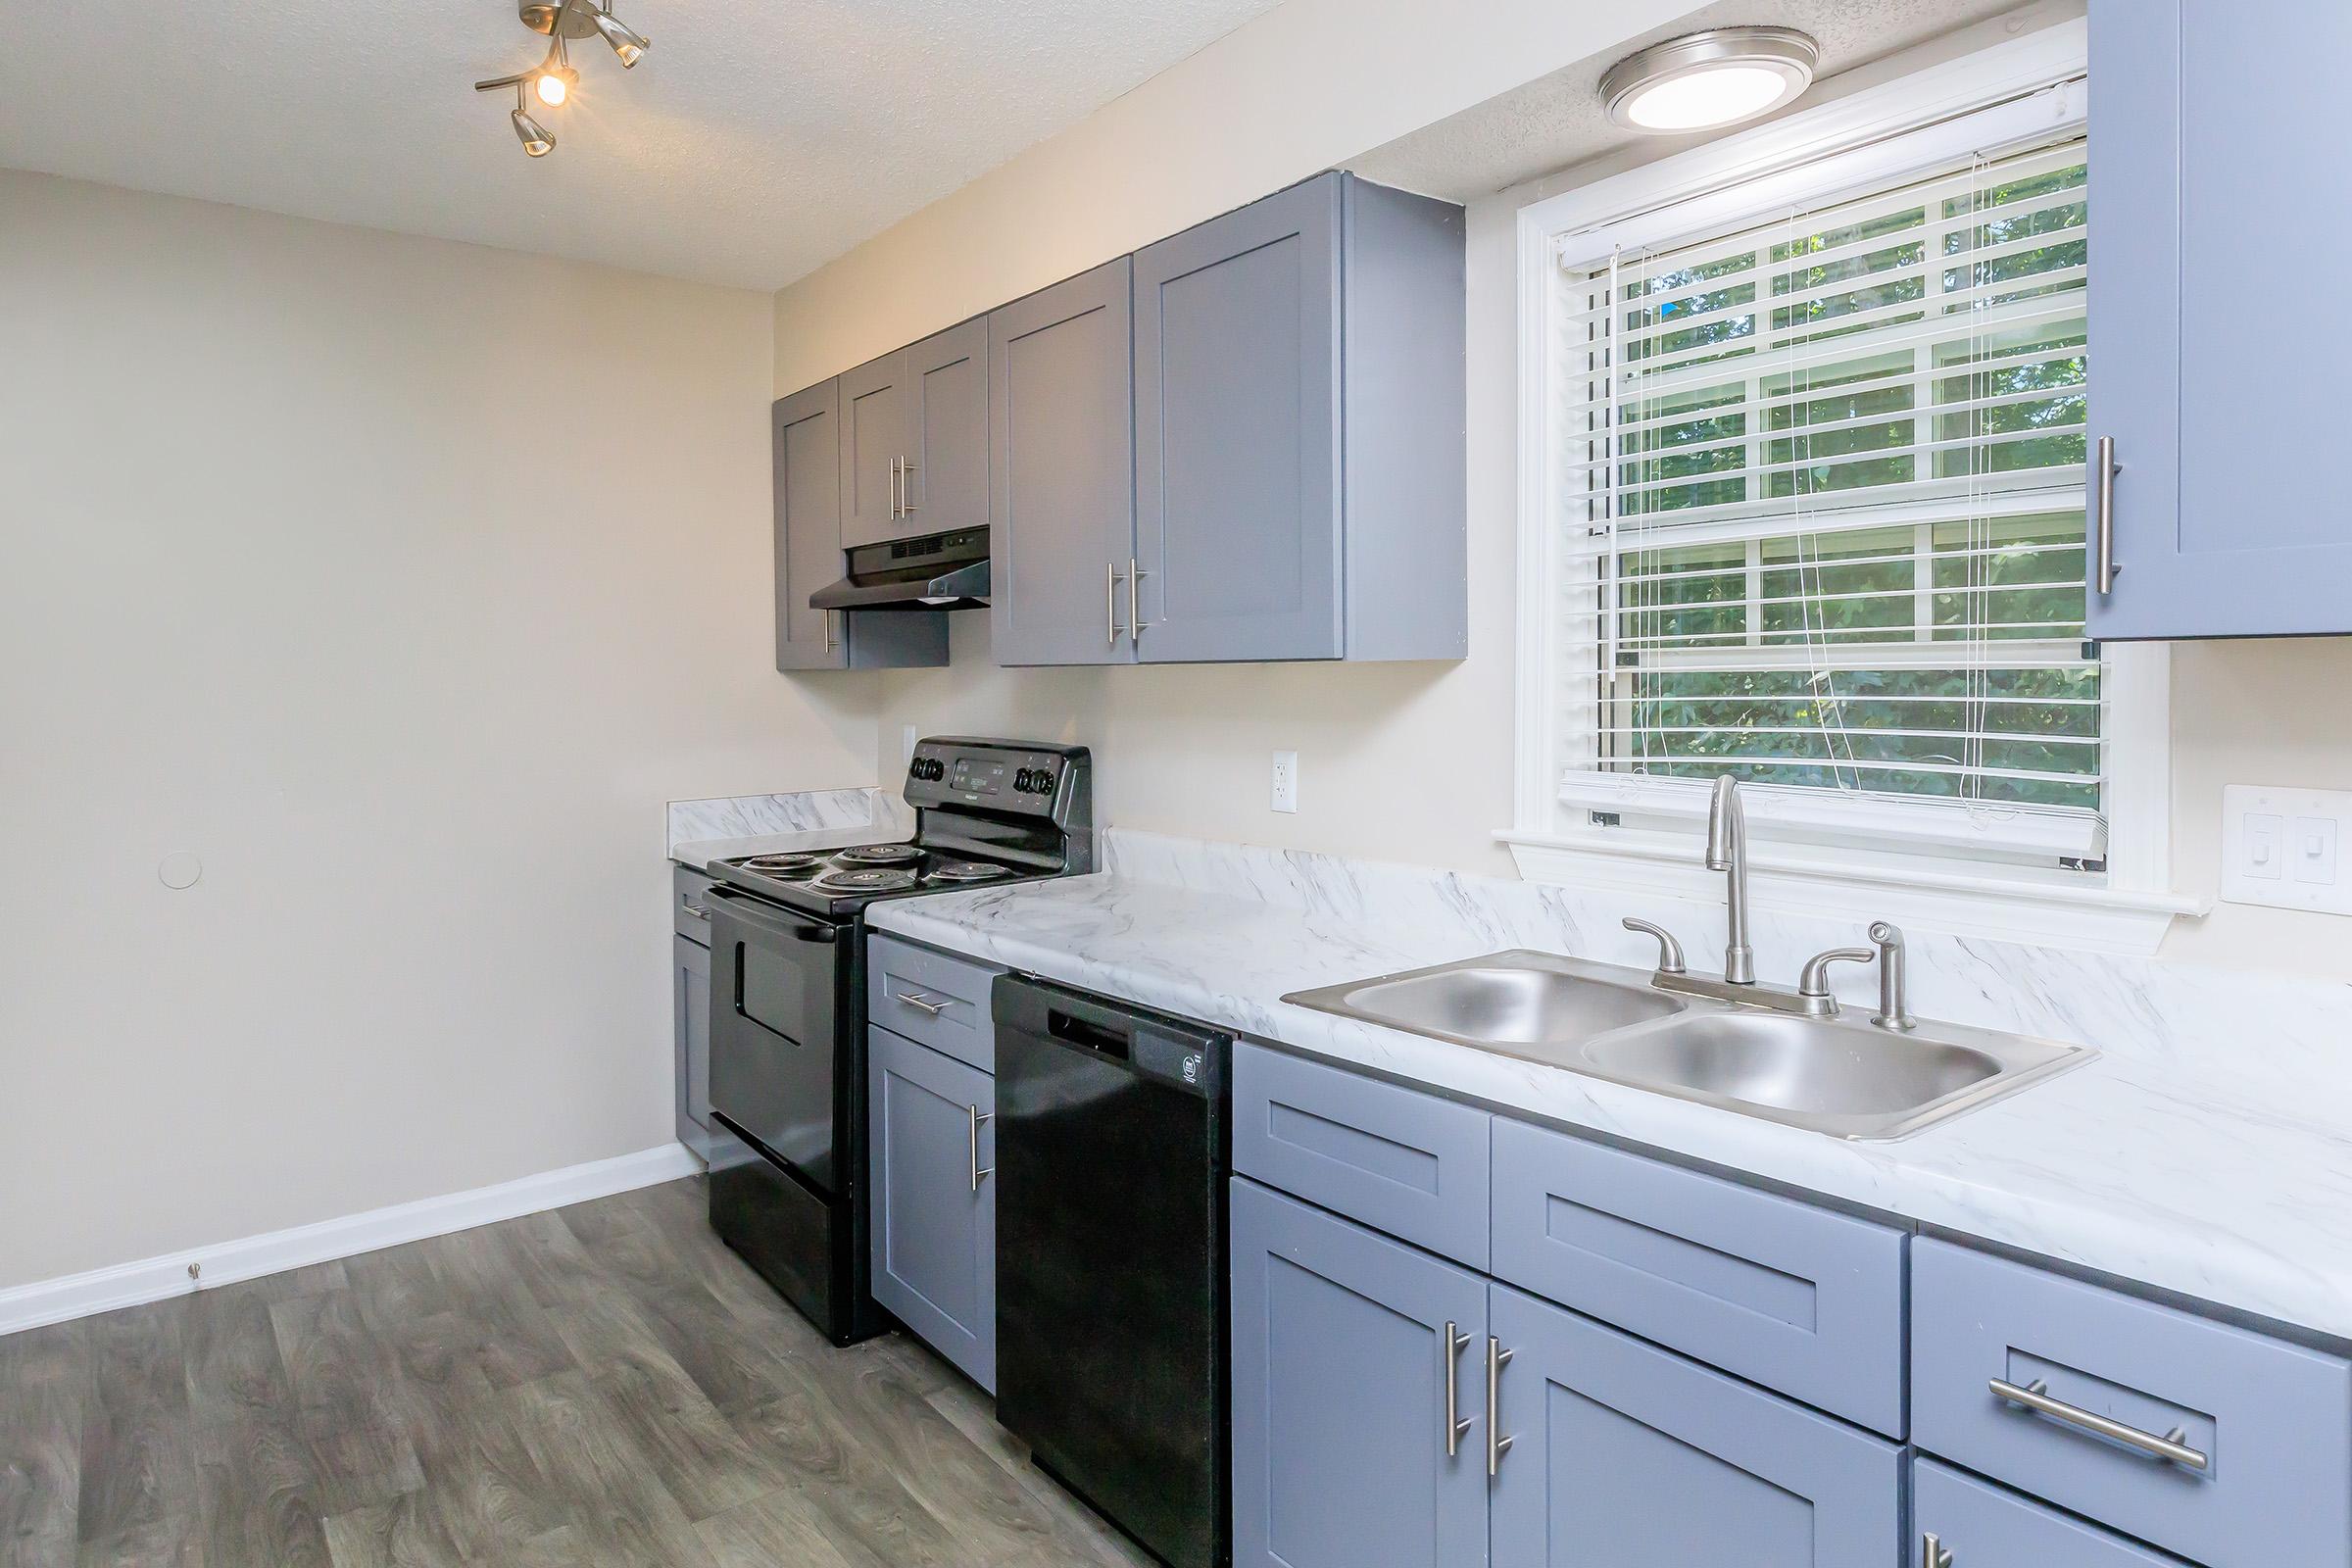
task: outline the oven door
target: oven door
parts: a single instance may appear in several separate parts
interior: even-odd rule
[[[705,894],[711,916],[710,1096],[711,1109],[824,1198],[832,1199],[854,1173],[839,1167],[836,1121],[842,965],[850,959],[849,929],[801,915],[720,884]]]

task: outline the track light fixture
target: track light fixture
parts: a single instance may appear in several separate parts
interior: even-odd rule
[[[650,47],[650,41],[612,16],[611,0],[522,0],[518,13],[525,26],[550,37],[550,48],[542,63],[531,71],[476,81],[477,92],[514,87],[517,103],[511,120],[528,157],[541,158],[555,147],[556,138],[525,110],[525,90],[545,108],[560,108],[569,101],[580,77],[568,59],[568,39],[600,36],[609,44],[624,69],[634,68]]]

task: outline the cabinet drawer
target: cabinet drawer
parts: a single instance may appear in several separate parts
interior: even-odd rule
[[[1235,1049],[1233,1163],[1236,1170],[1388,1233],[1483,1269],[1488,1259],[1488,1195],[1491,1117],[1483,1111],[1337,1068],[1243,1044]]]
[[[1499,1118],[1494,1125],[1492,1257],[1494,1274],[1596,1318],[1892,1437],[1903,1436],[1903,1285],[1906,1233],[1552,1131]]]
[[[1002,971],[994,966],[918,947],[876,933],[868,946],[868,1011],[870,1021],[991,1074],[994,1070],[991,992],[995,976]]]
[[[710,940],[709,915],[704,911],[704,894],[712,884],[713,878],[684,866],[673,866],[673,929],[675,934],[708,948]]]
[[[1954,1568],[1964,1564],[2029,1564],[2035,1568],[2187,1568],[2180,1559],[2142,1546],[1985,1482],[1921,1458],[1913,1465],[1913,1506],[1919,1562],[1926,1565],[1933,1553],[1949,1552]]]
[[[2340,1568],[2352,1562],[2352,1362],[1943,1242],[1922,1241],[1913,1248],[1913,1435],[1917,1446],[2144,1541],[2219,1568],[2286,1564]],[[2068,1409],[2179,1443],[2203,1457],[2203,1467],[2149,1455],[2067,1416]],[[2033,1410],[1993,1392],[1994,1379],[2062,1403],[2055,1413]]]

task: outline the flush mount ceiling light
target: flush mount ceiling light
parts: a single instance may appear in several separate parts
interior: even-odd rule
[[[624,69],[634,68],[650,47],[650,41],[611,15],[611,0],[562,0],[554,4],[525,0],[519,6],[520,21],[528,27],[551,38],[548,54],[539,66],[530,71],[475,82],[477,92],[515,88],[517,105],[510,118],[527,155],[536,160],[554,149],[556,138],[526,110],[526,93],[542,107],[561,108],[570,99],[580,75],[568,61],[568,39],[601,36],[612,48]]]
[[[1791,101],[1809,86],[1818,62],[1818,46],[1809,35],[1785,27],[1754,25],[1712,29],[1668,40],[1639,51],[1611,67],[1600,82],[1600,92],[1612,122],[1642,134],[1674,134],[1723,126],[1759,117]]]

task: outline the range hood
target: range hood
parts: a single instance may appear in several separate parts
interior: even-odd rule
[[[952,531],[922,538],[858,547],[847,552],[847,577],[810,595],[809,606],[821,610],[945,611],[988,607],[991,582],[987,527]]]

